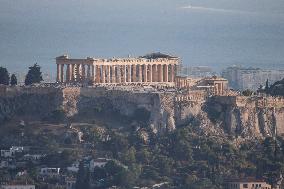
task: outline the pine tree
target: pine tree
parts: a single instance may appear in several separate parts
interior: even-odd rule
[[[269,82],[267,78],[265,88],[266,93],[270,92],[269,91]]]
[[[25,85],[30,85],[34,83],[40,83],[42,80],[43,82],[42,73],[40,70],[41,67],[36,63],[36,64],[32,65],[34,66],[29,67],[29,70],[27,75],[26,76],[25,81]]]
[[[10,83],[11,85],[12,86],[13,86],[17,85],[17,79],[15,74],[12,74]]]
[[[10,81],[9,74],[6,68],[0,67],[0,84],[7,85],[9,85],[9,79]]]

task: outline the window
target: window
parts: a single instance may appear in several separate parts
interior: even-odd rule
[[[243,188],[248,188],[248,184],[243,184]]]

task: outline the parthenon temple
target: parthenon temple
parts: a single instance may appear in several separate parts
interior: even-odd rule
[[[163,84],[171,86],[174,86],[175,82],[175,78],[177,73],[177,67],[179,64],[179,58],[164,54],[160,53],[153,53],[147,55],[136,58],[121,58],[103,59],[91,58],[89,57],[85,59],[71,59],[66,55],[60,56],[56,58],[57,70],[57,82],[62,83],[70,83],[77,82],[82,83],[91,81],[94,84],[133,84],[137,83],[153,85],[151,84]]]

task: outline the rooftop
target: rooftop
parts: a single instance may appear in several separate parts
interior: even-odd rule
[[[173,56],[166,54],[164,54],[159,52],[155,52],[153,53],[147,54],[143,56],[140,57],[142,58],[151,59],[166,58],[170,59],[173,58],[179,58],[174,56]]]
[[[105,58],[102,58],[88,57],[85,59],[73,59],[76,60],[88,60],[92,61],[96,60],[100,60],[109,61],[107,60],[113,61],[126,60],[143,59],[178,59],[178,57],[169,55],[168,54],[164,54],[159,52],[154,52],[156,53],[145,54],[147,55],[137,57],[133,57],[119,58],[114,58],[116,57],[104,59]],[[70,59],[70,57],[66,54],[56,57],[56,59]]]

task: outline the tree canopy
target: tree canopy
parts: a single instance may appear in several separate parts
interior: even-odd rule
[[[30,85],[34,83],[40,83],[42,80],[43,82],[42,73],[40,70],[41,68],[37,63],[32,66],[28,68],[30,69],[29,70],[27,75],[26,76],[25,81],[25,85]]]
[[[9,85],[9,79],[10,81],[9,74],[6,68],[2,67],[0,67],[0,84],[7,85]]]
[[[245,96],[252,96],[254,92],[252,90],[248,89],[245,90],[241,93]]]
[[[17,79],[15,74],[12,74],[10,83],[11,85],[12,86],[13,86],[17,85]]]
[[[89,189],[90,187],[90,176],[89,171],[88,169],[84,167],[84,163],[82,162],[80,162],[78,174],[75,186],[76,189],[82,189],[80,188]]]
[[[267,91],[268,94],[275,96],[284,96],[284,77],[282,80],[278,81],[271,85]]]

